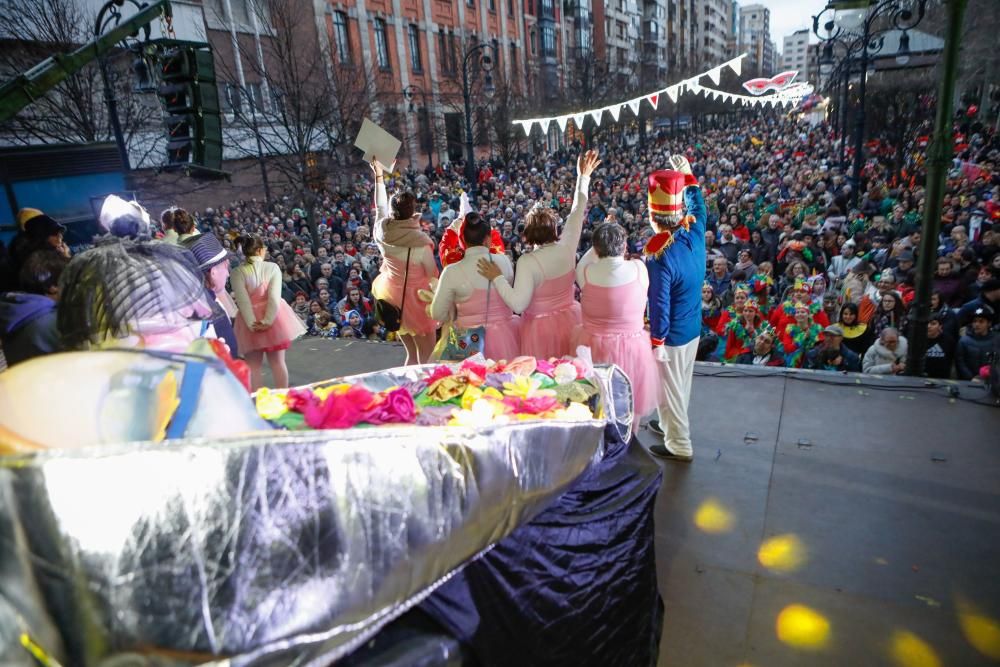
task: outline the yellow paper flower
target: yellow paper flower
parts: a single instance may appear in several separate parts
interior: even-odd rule
[[[483,392],[475,386],[470,385],[466,388],[462,397],[461,408],[467,410],[471,409],[473,403],[483,397]]]
[[[314,394],[320,401],[324,401],[329,395],[334,393],[341,394],[346,393],[351,386],[351,385],[344,383],[332,385],[324,387],[312,389]]]
[[[497,401],[502,401],[504,397],[502,393],[497,389],[493,387],[489,387],[483,391],[482,396],[485,398]]]
[[[476,428],[497,424],[508,423],[509,419],[505,414],[497,414],[496,409],[498,404],[487,399],[480,398],[472,403],[470,409],[453,410],[451,420],[447,423],[451,426],[462,426]]]
[[[427,390],[427,396],[437,402],[443,403],[455,397],[463,394],[468,384],[468,380],[463,376],[451,375],[439,379],[429,386]]]
[[[504,387],[505,391],[508,395],[526,399],[539,396],[554,396],[555,392],[551,390],[540,389],[540,382],[530,377],[516,377],[514,382],[504,383]]]
[[[272,391],[266,388],[262,388],[257,391],[255,399],[255,403],[258,414],[264,419],[271,420],[279,418],[288,411],[285,393],[283,392]]]
[[[564,408],[554,411],[553,418],[568,421],[588,421],[594,418],[590,410],[586,405],[581,403],[572,402]]]

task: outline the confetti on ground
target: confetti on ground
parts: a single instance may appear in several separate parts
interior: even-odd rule
[[[920,595],[916,595],[915,598],[920,601],[925,603],[927,606],[935,608],[940,607],[941,603],[935,599],[930,597]]]

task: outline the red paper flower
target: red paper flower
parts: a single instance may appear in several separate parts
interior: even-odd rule
[[[251,390],[251,383],[249,366],[244,361],[235,359],[231,355],[228,348],[221,339],[207,339],[213,351],[224,363],[229,370],[244,387],[250,392]]]

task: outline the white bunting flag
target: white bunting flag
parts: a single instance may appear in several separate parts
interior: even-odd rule
[[[729,64],[730,67],[736,75],[741,75],[742,56],[731,60]]]
[[[632,112],[638,117],[639,111],[639,106],[641,102],[641,98],[636,98],[627,102],[627,103]]]
[[[570,116],[564,115],[565,116],[560,116],[556,118],[559,127],[561,132],[565,132],[566,127],[569,117]]]
[[[549,130],[552,119],[551,118],[547,118],[539,121],[540,122],[543,135],[548,135]]]
[[[601,121],[603,113],[603,109],[599,109],[590,112],[590,115],[594,122],[596,126],[600,126]]]
[[[719,85],[720,81],[721,67],[717,67],[709,70],[708,75],[711,80],[715,85]]]
[[[584,122],[585,117],[586,113],[578,113],[573,116],[574,124],[578,130],[582,130]]]
[[[618,122],[622,105],[618,105],[617,104],[606,108],[612,116],[614,122]]]
[[[664,90],[672,103],[677,103],[678,92],[679,86],[671,86]]]
[[[514,121],[519,124],[525,133],[526,136],[530,136],[533,124],[533,121]]]

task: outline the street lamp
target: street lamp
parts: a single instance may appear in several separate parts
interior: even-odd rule
[[[484,73],[484,85],[483,92],[488,95],[493,93],[492,71],[494,59],[497,55],[495,47],[489,42],[483,42],[474,45],[467,50],[464,56],[462,66],[462,74],[466,138],[466,174],[471,202],[475,202],[477,191],[477,175],[475,161],[472,126],[471,87],[480,71]],[[475,67],[470,73],[470,66]]]
[[[837,43],[846,45],[846,60],[857,60],[861,74],[859,81],[859,101],[855,127],[853,164],[851,177],[852,189],[852,205],[857,206],[861,190],[861,175],[863,159],[867,73],[869,66],[869,55],[879,52],[884,44],[884,33],[893,29],[905,32],[913,28],[923,19],[926,9],[927,0],[914,0],[917,9],[916,13],[910,8],[913,3],[901,4],[901,0],[829,0],[828,4],[820,14],[813,17],[813,31],[817,38],[827,46]],[[833,16],[823,21],[823,31],[820,30],[821,18],[828,14]]]
[[[413,100],[415,95],[419,95],[423,103],[423,112],[422,116],[426,133],[426,139],[425,146],[427,153],[429,167],[433,169],[433,159],[432,155],[433,145],[433,139],[430,120],[430,108],[428,104],[426,91],[422,87],[415,85],[409,85],[404,89],[403,93],[408,102],[408,111],[411,113],[415,112],[414,104]],[[422,130],[421,135],[425,134]]]

